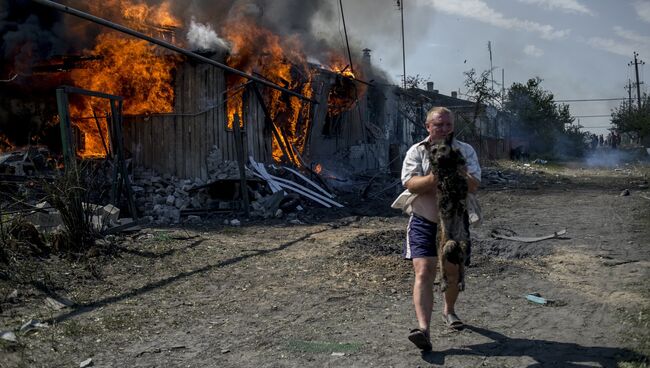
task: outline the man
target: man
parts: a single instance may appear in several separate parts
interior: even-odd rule
[[[429,135],[425,140],[414,145],[408,150],[402,168],[402,182],[406,189],[393,204],[393,208],[400,208],[411,214],[407,229],[407,237],[403,251],[404,259],[412,260],[415,276],[413,291],[413,301],[419,327],[411,331],[408,339],[422,350],[430,350],[431,346],[429,333],[433,302],[433,289],[437,268],[437,250],[436,243],[438,214],[436,188],[438,179],[431,171],[425,142],[441,140],[454,131],[453,114],[448,108],[434,107],[428,112],[425,125]],[[443,320],[447,326],[458,329],[463,327],[463,323],[455,313],[455,305],[458,295],[458,266],[448,262],[444,265],[449,279],[449,286],[444,294]],[[461,173],[466,177],[469,193],[476,193],[480,183],[481,171],[476,153],[470,145],[454,139],[451,146],[459,150],[467,162],[466,169]],[[469,264],[469,249],[466,264]]]

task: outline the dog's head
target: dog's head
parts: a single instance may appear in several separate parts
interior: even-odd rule
[[[459,150],[452,147],[454,133],[452,132],[443,139],[431,142],[429,141],[425,142],[425,146],[429,154],[429,158],[432,169],[436,171],[439,170],[456,170],[459,168],[464,166],[466,162]]]

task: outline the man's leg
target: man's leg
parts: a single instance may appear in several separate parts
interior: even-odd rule
[[[415,280],[413,290],[413,300],[417,318],[420,328],[428,333],[430,324],[433,304],[433,286],[436,272],[437,258],[433,257],[423,257],[419,258],[413,258],[413,263],[415,276]]]
[[[449,314],[455,314],[455,304],[457,300],[459,293],[458,285],[459,279],[458,275],[459,275],[458,265],[446,262],[444,266],[447,274],[448,280],[448,287],[444,294],[444,302],[443,313],[445,316]]]

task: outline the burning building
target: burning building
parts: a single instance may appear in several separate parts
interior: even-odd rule
[[[113,0],[103,6],[71,1],[71,5],[106,18],[158,39],[192,49],[203,56],[293,92],[293,95],[249,80],[212,64],[207,64],[155,46],[150,43],[68,17],[59,18],[60,32],[53,44],[75,45],[73,34],[83,34],[76,43],[84,48],[61,47],[62,56],[24,52],[30,42],[4,46],[6,55],[10,50],[16,57],[4,61],[2,72],[9,74],[18,72],[18,78],[7,87],[28,90],[36,85],[44,93],[53,93],[53,87],[63,84],[124,97],[124,133],[125,149],[135,164],[180,177],[208,177],[207,157],[211,155],[227,160],[236,160],[237,141],[233,127],[237,120],[243,135],[243,154],[262,162],[290,162],[299,167],[325,161],[343,161],[358,169],[376,168],[385,164],[387,136],[385,126],[391,115],[383,110],[387,97],[379,83],[373,85],[363,81],[367,75],[381,81],[379,73],[374,72],[367,61],[354,66],[347,56],[305,32],[284,32],[263,16],[264,2],[230,2],[220,5],[229,10],[219,20],[218,34],[210,25],[180,19],[180,3]],[[108,127],[110,110],[100,99],[83,97],[70,99],[70,119],[75,132],[76,154],[83,158],[100,158],[111,154]],[[31,21],[44,23],[39,11],[31,15],[18,14],[12,27],[5,34],[20,34],[20,28]],[[2,140],[6,146],[30,143],[5,135]],[[309,14],[319,10],[311,6],[301,6]],[[56,125],[57,118],[52,114],[46,124]],[[49,12],[46,17],[57,18]]]

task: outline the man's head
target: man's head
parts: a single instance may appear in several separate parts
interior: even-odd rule
[[[444,107],[434,107],[428,111],[425,125],[428,132],[429,132],[431,140],[438,140],[446,138],[454,129],[454,122],[453,113],[448,109]]]

